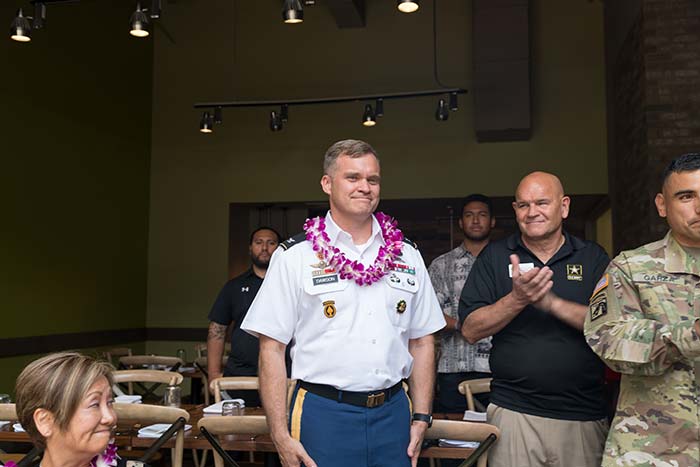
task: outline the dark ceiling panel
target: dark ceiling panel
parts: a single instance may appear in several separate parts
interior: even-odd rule
[[[365,27],[365,0],[327,0],[328,6],[334,17],[339,28],[361,28]]]

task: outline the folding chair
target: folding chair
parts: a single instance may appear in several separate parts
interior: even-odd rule
[[[468,410],[474,411],[477,404],[480,411],[485,413],[486,409],[479,401],[474,399],[473,395],[481,393],[490,392],[490,387],[492,378],[482,378],[478,379],[466,380],[459,383],[458,388],[459,392],[465,396],[467,404]]]
[[[435,419],[432,425],[427,431],[425,435],[425,440],[438,439],[447,439],[465,441],[475,441],[480,442],[480,445],[459,467],[470,467],[475,464],[479,467],[487,467],[487,451],[497,440],[500,436],[500,431],[496,426],[485,423],[479,423],[456,420],[449,420]]]
[[[136,424],[145,426],[157,423],[166,423],[173,424],[180,418],[184,418],[185,421],[189,421],[190,416],[188,412],[181,408],[143,404],[125,404],[115,403],[113,407],[117,415],[119,425]],[[184,437],[184,427],[176,431],[175,447],[171,449],[172,467],[182,467],[183,459]]]

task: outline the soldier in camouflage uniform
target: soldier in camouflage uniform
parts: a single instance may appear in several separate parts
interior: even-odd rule
[[[700,154],[686,154],[673,161],[665,171],[662,193],[657,194],[655,202],[660,216],[667,219],[671,230],[663,239],[620,254],[611,264],[592,295],[584,330],[588,344],[612,369],[622,373],[620,395],[616,412],[605,447],[603,466],[680,467],[700,465],[700,419],[698,402],[700,395],[700,325],[698,321],[700,314]]]

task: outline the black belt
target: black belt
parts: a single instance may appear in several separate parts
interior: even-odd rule
[[[390,398],[402,389],[402,383],[400,382],[387,389],[368,392],[359,392],[339,390],[331,386],[300,381],[299,386],[307,391],[322,397],[357,406],[372,408],[377,407],[390,400]]]

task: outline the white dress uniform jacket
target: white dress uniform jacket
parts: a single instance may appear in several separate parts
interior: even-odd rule
[[[408,341],[436,332],[446,325],[420,253],[410,243],[404,243],[401,257],[384,277],[370,286],[359,286],[352,280],[344,280],[313,251],[311,242],[299,236],[285,242],[287,248],[279,248],[274,252],[262,286],[242,324],[242,329],[256,336],[262,334],[285,344],[291,343],[292,378],[314,383],[330,385],[342,390],[355,391],[371,391],[390,387],[410,375],[414,361],[408,350]],[[365,267],[372,264],[384,242],[378,221],[373,217],[371,238],[364,245],[354,245],[351,236],[335,225],[329,212],[325,218],[326,232],[330,238],[330,244],[342,250],[349,260],[359,260]]]

